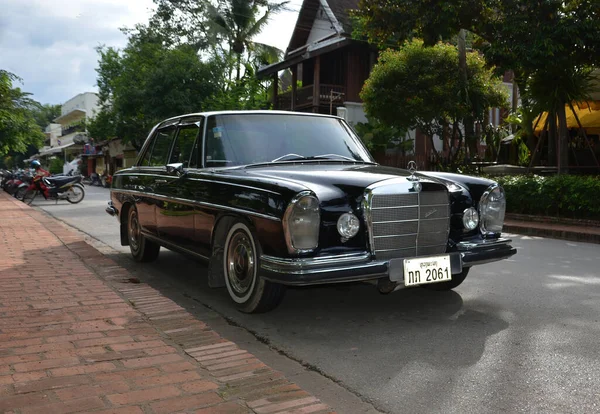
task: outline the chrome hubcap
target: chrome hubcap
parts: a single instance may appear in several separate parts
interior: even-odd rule
[[[255,273],[255,255],[252,243],[247,235],[242,231],[237,231],[231,238],[227,252],[227,277],[234,294],[238,296],[242,297],[248,293],[252,286]]]
[[[137,216],[137,213],[133,213],[129,220],[129,229],[128,229],[130,245],[132,249],[137,251],[139,248],[139,239],[140,235],[139,224]]]

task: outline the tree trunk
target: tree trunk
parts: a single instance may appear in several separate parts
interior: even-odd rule
[[[557,164],[556,149],[557,135],[556,112],[550,111],[548,115],[549,119],[548,127],[548,166],[556,166]]]
[[[568,173],[569,159],[569,137],[567,125],[566,113],[565,104],[560,105],[557,111],[558,119],[558,173]]]
[[[466,56],[466,30],[461,28],[458,38],[458,49],[459,71],[461,94],[464,103],[466,104],[467,108],[471,108],[468,92],[468,78]],[[476,138],[474,135],[474,120],[472,116],[468,115],[463,120],[463,124],[465,132],[465,142],[469,149],[470,155],[473,158],[477,153],[477,145]]]
[[[512,77],[512,112],[516,114],[518,107],[518,96],[519,92],[518,85],[516,79],[516,75],[514,71],[513,70]],[[513,132],[515,131],[510,131]]]
[[[240,79],[241,65],[241,54],[237,54],[236,61],[236,80],[238,84]]]

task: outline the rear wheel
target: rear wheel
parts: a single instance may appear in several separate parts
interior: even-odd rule
[[[260,267],[260,247],[251,229],[244,222],[237,220],[230,227],[225,238],[223,256],[223,267],[226,287],[231,298],[241,312],[252,313],[266,312],[275,308],[281,301],[285,292],[285,286],[267,281],[259,275]]]
[[[141,226],[140,226],[138,213],[135,207],[131,207],[128,214],[128,227],[127,225],[129,244],[131,253],[135,260],[139,262],[150,262],[156,260],[159,254],[160,248],[161,246],[145,238],[141,231]]]
[[[84,187],[78,184],[75,184],[68,190],[66,195],[67,197],[67,201],[73,204],[76,204],[80,202],[84,199],[85,193]]]
[[[458,274],[453,274],[451,280],[446,282],[442,282],[422,285],[425,289],[436,291],[446,291],[451,290],[459,286],[466,278],[469,272],[470,268],[463,268],[462,272]]]

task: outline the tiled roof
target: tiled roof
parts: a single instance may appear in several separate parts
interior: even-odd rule
[[[351,29],[351,22],[349,14],[349,10],[356,9],[358,8],[358,0],[326,0],[330,8],[339,22],[343,25],[345,32],[350,33]]]

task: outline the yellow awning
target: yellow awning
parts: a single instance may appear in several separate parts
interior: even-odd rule
[[[600,134],[600,101],[593,101],[591,102],[574,103],[573,107],[581,123],[587,134]],[[548,115],[548,113],[544,112],[535,119],[533,124],[535,127],[534,133],[537,134],[541,133],[545,126]],[[567,128],[579,129],[579,124],[569,105],[566,105]]]

